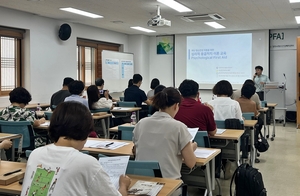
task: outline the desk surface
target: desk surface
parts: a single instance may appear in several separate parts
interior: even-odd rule
[[[275,107],[279,104],[276,103],[267,103],[267,107]]]
[[[26,104],[25,108],[30,109],[35,109],[37,107],[37,103],[32,103],[27,105]],[[40,103],[40,107],[44,108],[49,107],[50,107],[50,104],[48,103]]]
[[[259,112],[265,112],[269,110],[269,108],[267,107],[261,107],[259,110]]]
[[[122,113],[127,112],[131,112],[138,111],[142,109],[141,107],[115,107],[110,111],[113,112],[124,112]]]
[[[102,119],[107,118],[112,116],[112,114],[107,114],[109,113],[98,115],[96,114],[98,113],[94,113],[92,116],[94,120]]]
[[[256,125],[257,121],[258,120],[244,120],[244,126],[247,127],[254,127]]]
[[[109,131],[112,132],[118,132],[118,126],[117,126],[109,128]],[[129,123],[125,123],[120,125],[119,126],[131,126],[131,124]]]
[[[116,140],[100,138],[88,138],[88,140],[97,140],[101,141],[124,142],[129,143],[129,145],[126,145],[121,147],[114,150],[110,150],[97,148],[85,148],[85,147],[81,150],[88,151],[92,154],[98,154],[100,153],[105,155],[118,156],[124,156],[126,155],[133,156],[132,150],[134,145],[132,141],[120,140]]]
[[[4,133],[0,133],[0,141],[2,141],[6,139],[12,139],[19,138],[22,136],[19,134],[14,134]]]
[[[213,136],[210,136],[210,138],[221,139],[236,140],[238,140],[244,132],[244,130],[230,129],[226,129],[226,131],[225,131],[221,134],[217,134]]]
[[[199,166],[203,166],[205,165],[214,158],[220,153],[221,153],[221,150],[220,149],[212,148],[203,148],[206,149],[210,149],[215,150],[215,152],[207,158],[196,158],[196,165]],[[198,147],[198,149],[201,149],[201,147]]]
[[[158,196],[165,196],[170,195],[181,185],[182,181],[181,180],[177,180],[162,178],[158,178],[142,176],[130,175],[128,176],[132,179],[130,187],[133,186],[136,181],[141,180],[157,182],[165,183],[165,184],[162,189],[159,193]],[[0,175],[7,172],[21,168],[23,172],[26,168],[26,163],[13,162],[5,161],[1,161],[0,168]],[[20,194],[22,189],[22,186],[17,182],[16,182],[9,185],[0,185],[0,192],[5,193],[16,194]]]

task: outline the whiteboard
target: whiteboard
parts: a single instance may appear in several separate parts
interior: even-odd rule
[[[102,77],[105,81],[104,85],[104,89],[108,89],[111,92],[119,92],[124,91],[127,87],[129,78],[130,79],[131,79],[134,73],[134,67],[133,54],[131,53],[125,53],[112,51],[104,50],[102,52]]]

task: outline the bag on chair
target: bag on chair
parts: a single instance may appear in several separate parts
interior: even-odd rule
[[[264,186],[264,185],[261,173],[257,170],[259,169],[254,168],[247,163],[243,163],[245,164],[240,165],[235,171],[232,177],[230,185],[230,196],[232,196],[232,189],[233,179],[235,182],[235,196],[267,196],[267,192]]]
[[[264,152],[268,150],[269,146],[268,142],[263,136],[260,130],[256,130],[257,134],[256,132],[255,144],[255,148],[260,152]]]

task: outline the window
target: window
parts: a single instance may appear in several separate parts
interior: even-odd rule
[[[0,95],[3,96],[8,95],[10,91],[14,89],[16,87],[21,85],[21,40],[23,36],[23,32],[22,30],[18,30],[3,28],[0,27],[0,68],[1,66],[0,73]]]
[[[87,86],[94,84],[95,79],[98,78],[102,78],[102,54],[101,56],[102,50],[106,50],[119,51],[120,45],[117,44],[107,43],[82,39],[77,39],[77,61],[78,65],[77,72],[78,80],[80,80],[84,82],[86,87]]]

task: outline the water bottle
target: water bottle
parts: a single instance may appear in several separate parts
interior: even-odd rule
[[[132,112],[131,119],[131,125],[136,125],[136,121],[137,123],[136,118],[136,113],[134,112]]]
[[[42,108],[40,107],[40,103],[37,103],[37,106],[36,111],[42,111]]]

